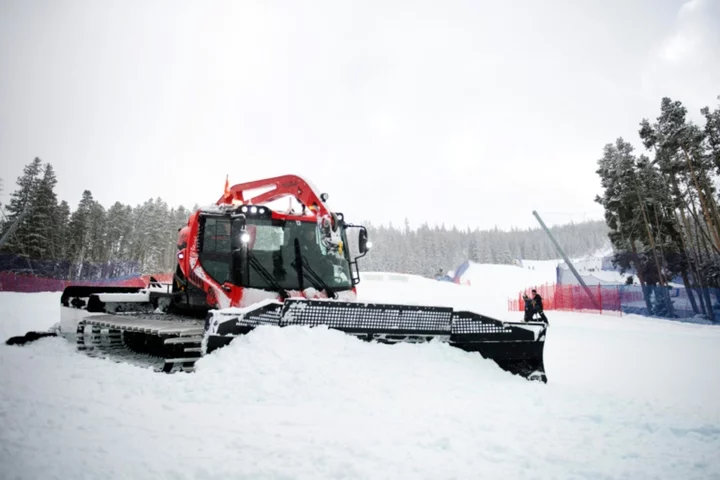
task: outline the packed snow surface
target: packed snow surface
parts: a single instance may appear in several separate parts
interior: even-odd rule
[[[548,312],[551,324],[544,352],[549,384],[530,382],[502,371],[492,362],[442,344],[388,346],[368,343],[326,328],[262,327],[198,362],[194,374],[164,375],[133,366],[85,357],[61,338],[47,338],[25,347],[0,346],[0,478],[19,479],[189,478],[227,479],[538,478],[720,478],[720,328],[647,319]],[[507,312],[506,296],[525,287],[525,273],[488,267],[485,281],[477,270],[471,287],[387,274],[364,276],[358,290],[363,300],[455,305],[517,320],[517,313]],[[34,329],[45,329],[57,321],[59,294],[0,294],[0,340]]]

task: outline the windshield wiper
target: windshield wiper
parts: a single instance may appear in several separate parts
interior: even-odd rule
[[[288,292],[277,282],[273,276],[257,259],[251,252],[248,248],[247,251],[247,255],[248,263],[253,266],[260,275],[272,288],[279,292],[283,299],[289,298]]]
[[[299,239],[295,238],[294,242],[296,259],[295,260],[296,267],[299,275],[307,277],[316,289],[325,291],[327,295],[337,299],[337,295],[334,290],[330,288],[324,280],[314,271],[305,257],[301,253],[300,248]]]

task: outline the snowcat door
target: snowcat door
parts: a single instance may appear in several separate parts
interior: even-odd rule
[[[198,246],[199,254],[199,261],[202,268],[209,276],[219,284],[222,285],[231,279],[231,271],[232,253],[231,246],[232,242],[231,229],[231,218],[227,215],[201,214],[200,219],[200,241]]]
[[[249,279],[249,266],[247,261],[248,249],[250,246],[251,237],[247,227],[246,218],[245,214],[232,214],[232,238],[231,242],[232,254],[232,284],[237,285],[244,286],[248,285]]]

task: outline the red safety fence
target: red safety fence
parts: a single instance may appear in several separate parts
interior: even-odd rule
[[[591,313],[597,313],[618,316],[622,316],[621,301],[621,292],[617,287],[596,285],[588,287],[592,296],[591,298],[581,285],[566,285],[546,284],[528,288],[524,291],[519,292],[517,298],[508,299],[508,311],[524,311],[526,305],[521,295],[524,293],[532,297],[531,289],[535,288],[542,298],[543,310],[574,311],[581,311]],[[622,296],[622,300],[627,300],[627,293]],[[641,292],[639,300],[643,299]]]
[[[0,291],[32,293],[39,292],[58,292],[63,291],[68,285],[93,286],[113,286],[144,287],[148,285],[150,280],[150,275],[141,275],[128,277],[93,280],[70,280],[46,278],[9,272],[0,272]],[[161,273],[152,275],[157,281],[164,283],[170,283],[173,278],[173,273]]]

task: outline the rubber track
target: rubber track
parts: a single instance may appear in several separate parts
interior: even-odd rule
[[[91,357],[107,359],[119,363],[125,363],[144,368],[150,368],[157,372],[171,373],[179,370],[187,372],[194,372],[194,364],[201,356],[203,328],[202,322],[168,318],[166,314],[160,321],[149,316],[115,315],[103,315],[84,318],[78,323],[76,335],[77,349]]]

